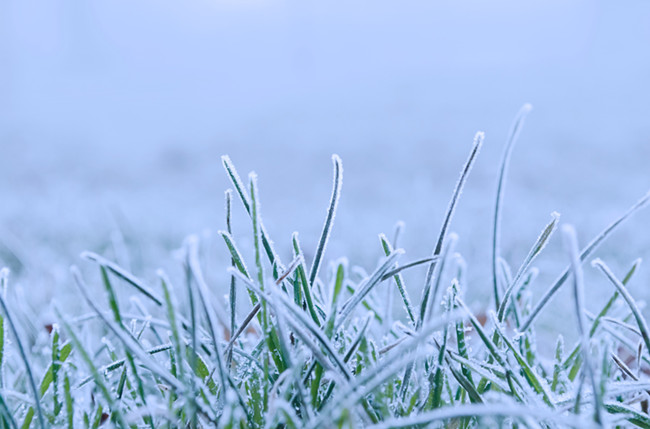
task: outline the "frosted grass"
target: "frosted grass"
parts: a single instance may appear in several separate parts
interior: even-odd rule
[[[477,286],[468,283],[467,265],[454,246],[473,238],[457,236],[451,229],[453,216],[485,136],[477,133],[452,195],[431,255],[410,255],[406,262],[399,261],[405,252],[397,243],[405,225],[398,223],[392,243],[381,233],[380,248],[367,249],[379,258],[374,267],[357,267],[343,258],[329,263],[326,252],[343,186],[341,158],[333,156],[333,184],[325,219],[309,267],[296,231],[277,252],[264,225],[258,179],[253,172],[245,184],[229,157],[221,158],[233,190],[225,193],[225,222],[216,236],[188,236],[178,253],[179,265],[156,270],[155,281],[129,270],[128,245],[110,257],[100,252],[83,252],[88,271],[73,267],[70,275],[81,299],[73,305],[64,301],[52,307],[57,323],[45,330],[35,331],[33,310],[24,304],[18,291],[8,287],[6,270],[2,271],[0,330],[0,428],[97,427],[201,428],[440,427],[468,428],[496,424],[506,427],[594,427],[610,425],[650,427],[647,392],[650,388],[650,332],[632,288],[641,261],[636,259],[620,278],[599,258],[592,263],[614,290],[609,300],[598,310],[584,296],[583,263],[624,221],[650,201],[649,193],[580,251],[574,230],[564,225],[562,232],[570,264],[536,304],[531,289],[539,271],[535,266],[561,222],[554,212],[516,271],[501,257],[500,235],[510,233],[500,221],[508,164],[529,107],[524,106],[513,124],[498,173],[492,244],[483,251],[493,270],[484,277],[493,288],[494,300],[474,306],[465,292]],[[580,339],[566,348],[560,335],[553,349],[538,341],[533,324],[542,311],[554,311]],[[575,314],[561,314],[550,300],[568,279],[573,279]],[[246,214],[246,235],[233,231],[234,204],[241,204]],[[405,279],[422,274],[418,300],[412,301]],[[228,270],[216,272],[213,245],[221,246]],[[393,293],[401,305],[392,306]]]

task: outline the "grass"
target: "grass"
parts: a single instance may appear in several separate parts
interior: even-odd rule
[[[454,211],[485,136],[478,132],[450,202],[431,256],[403,262],[404,250],[398,247],[399,224],[392,241],[380,233],[377,249],[385,255],[370,274],[362,275],[344,260],[324,263],[343,182],[342,160],[335,155],[332,193],[321,234],[311,263],[307,262],[296,232],[285,246],[292,251],[285,265],[264,226],[256,175],[250,174],[245,185],[228,156],[222,160],[234,190],[226,190],[226,222],[219,236],[229,255],[229,268],[218,281],[203,274],[206,262],[200,237],[190,236],[182,246],[181,268],[184,275],[173,281],[159,269],[157,284],[149,284],[105,257],[87,251],[82,257],[98,269],[100,284],[89,286],[76,266],[70,274],[90,314],[76,317],[53,307],[58,319],[46,341],[33,342],[44,334],[24,331],[19,322],[27,311],[11,293],[8,270],[1,270],[0,311],[0,428],[96,427],[200,428],[443,427],[465,428],[492,425],[511,427],[587,427],[636,426],[650,428],[650,333],[640,306],[627,288],[640,264],[638,259],[620,279],[600,258],[592,263],[612,290],[612,298],[596,313],[589,312],[584,294],[583,264],[615,229],[650,200],[649,193],[581,250],[571,225],[561,226],[568,266],[534,303],[531,291],[537,271],[533,264],[557,231],[560,216],[554,212],[518,269],[512,270],[500,255],[501,212],[510,155],[531,106],[524,106],[514,122],[499,169],[494,216],[492,248],[485,252],[492,263],[493,302],[475,314],[465,303],[466,266],[454,247],[459,237],[450,231]],[[579,340],[566,352],[563,338],[558,336],[555,350],[538,346],[533,323],[542,311],[556,311],[551,298],[566,283],[572,283],[575,312],[561,316],[574,328]],[[246,262],[232,228],[232,207],[238,198],[249,218],[255,258]],[[419,266],[427,268],[419,300],[412,300],[402,273]],[[393,297],[401,301],[398,312],[390,312]],[[227,301],[215,298],[219,291],[228,291]],[[125,294],[130,297],[129,313],[124,311]],[[102,287],[105,300],[91,292]]]

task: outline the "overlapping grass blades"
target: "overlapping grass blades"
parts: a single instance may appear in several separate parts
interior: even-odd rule
[[[263,222],[257,175],[250,174],[245,185],[228,156],[221,159],[234,191],[226,191],[225,224],[217,237],[226,259],[217,264],[205,250],[211,246],[210,237],[189,236],[178,253],[182,268],[170,277],[160,269],[151,283],[98,253],[84,252],[97,278],[73,267],[72,278],[89,313],[75,319],[55,308],[57,320],[50,333],[32,332],[28,336],[16,335],[16,323],[31,314],[7,288],[5,270],[2,277],[0,328],[0,428],[59,427],[189,428],[454,427],[562,427],[629,426],[650,427],[647,392],[650,388],[650,333],[640,305],[629,291],[641,260],[635,261],[620,281],[601,259],[593,262],[616,290],[598,313],[591,314],[583,295],[582,264],[621,223],[650,201],[648,194],[579,252],[573,230],[563,231],[571,264],[534,306],[531,289],[538,270],[533,266],[559,226],[559,215],[554,213],[515,273],[500,255],[501,216],[505,182],[511,153],[529,107],[524,105],[511,130],[498,174],[492,244],[485,252],[488,269],[480,286],[471,285],[463,257],[455,252],[455,243],[465,240],[449,230],[461,194],[485,136],[478,132],[451,198],[431,255],[397,263],[405,251],[382,234],[376,267],[367,271],[354,268],[344,257],[328,265],[326,251],[342,189],[342,161],[333,155],[333,185],[322,231],[306,254],[312,256],[309,266],[296,231],[277,252]],[[544,309],[560,311],[549,304],[551,298],[570,277],[573,281],[575,314],[557,315],[572,321],[567,327],[580,339],[565,350],[564,340],[558,336],[554,349],[538,342],[532,324]],[[496,307],[474,307],[463,291],[491,283]],[[248,216],[245,226],[251,240],[242,240],[239,229],[233,228],[233,196],[238,198]],[[408,271],[425,271],[420,301],[412,301],[405,279]],[[392,288],[396,288],[402,305],[391,307]],[[13,330],[14,343],[8,341],[7,328]]]

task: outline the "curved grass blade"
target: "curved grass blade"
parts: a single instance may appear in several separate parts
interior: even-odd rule
[[[423,258],[413,261],[401,266],[397,266],[382,276],[381,281],[385,281],[392,277],[397,277],[403,270],[434,261],[441,259],[438,257],[426,257],[428,258]]]
[[[309,279],[310,285],[313,285],[315,281],[319,271],[322,259],[331,231],[333,222],[340,197],[342,182],[342,172],[343,172],[341,159],[337,154],[332,155],[332,160],[334,167],[334,175],[332,192],[326,218],[316,252],[315,253],[310,272]]]
[[[439,256],[442,252],[448,229],[460,196],[477,155],[483,143],[484,137],[484,132],[477,132],[474,138],[473,146],[469,156],[465,164],[454,190],[444,219],[441,228],[433,253],[434,257]],[[434,273],[436,262],[434,261],[429,265],[423,290],[420,311],[420,317],[418,320],[418,327],[421,327],[424,321],[424,317],[426,310],[429,306],[431,279]]]
[[[498,260],[500,256],[501,209],[503,197],[505,190],[506,177],[511,157],[512,151],[517,141],[525,120],[528,114],[532,109],[531,104],[524,104],[518,113],[511,127],[506,145],[500,165],[495,202],[492,244],[492,266],[493,288],[496,306],[497,310],[501,305],[499,296],[500,294],[498,276]]]
[[[616,288],[628,305],[634,316],[647,349],[650,353],[650,332],[647,323],[634,299],[623,284],[615,276],[606,264],[601,259],[597,259],[592,262],[592,265],[600,269]]]

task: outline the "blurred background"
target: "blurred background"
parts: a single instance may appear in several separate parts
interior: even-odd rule
[[[377,233],[391,233],[397,220],[407,223],[401,240],[410,260],[430,254],[450,196],[476,131],[486,131],[486,139],[451,228],[460,234],[458,249],[468,261],[471,278],[466,290],[471,302],[489,296],[489,241],[498,165],[512,120],[524,102],[534,105],[513,155],[504,207],[503,255],[516,269],[554,209],[575,226],[584,244],[650,189],[650,3],[644,0],[608,1],[409,1],[312,2],[251,0],[235,1],[63,1],[5,0],[0,6],[0,260],[12,268],[14,278],[30,295],[35,307],[69,286],[68,265],[79,262],[78,253],[89,248],[126,264],[138,275],[150,279],[190,232],[214,240],[213,280],[226,284],[227,276],[218,267],[227,257],[214,233],[224,227],[223,191],[229,187],[219,156],[229,154],[242,175],[253,169],[259,174],[263,218],[280,252],[288,259],[290,234],[299,230],[308,259],[315,248],[325,215],[331,184],[331,153],[338,153],[345,164],[343,194],[326,259],[346,256],[370,272],[381,254]],[[620,275],[636,257],[650,256],[650,210],[638,213],[599,252]],[[538,294],[564,268],[566,258],[558,236],[540,263],[544,270],[535,290]],[[251,240],[250,224],[236,202],[235,231],[244,248]],[[594,311],[611,288],[597,275],[588,285]],[[635,296],[646,297],[648,268],[630,285]],[[414,269],[409,287],[417,300],[423,273]]]

